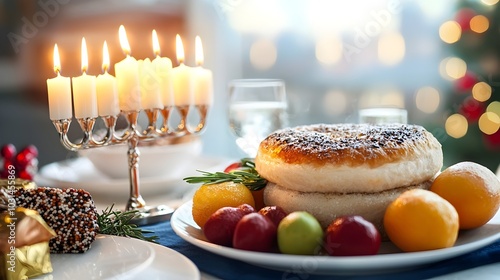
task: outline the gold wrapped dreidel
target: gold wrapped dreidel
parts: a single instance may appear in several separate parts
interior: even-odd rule
[[[50,228],[36,211],[19,207],[13,208],[12,199],[4,189],[0,188],[0,209],[4,211],[0,213],[0,280],[13,280],[26,279],[43,274],[52,272],[52,266],[50,260],[50,253],[48,241],[57,234]]]

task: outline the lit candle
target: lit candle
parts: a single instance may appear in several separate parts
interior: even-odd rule
[[[119,36],[121,47],[126,56],[125,59],[115,64],[115,72],[118,91],[119,99],[119,108],[123,111],[137,111],[141,110],[141,96],[140,89],[139,68],[139,64],[136,59],[130,56],[131,52],[125,29],[122,24],[119,29]]]
[[[105,74],[98,75],[96,79],[96,89],[98,104],[98,111],[100,116],[117,116],[120,112],[118,102],[118,97],[116,81],[115,77],[109,74],[108,70],[110,63],[109,53],[108,51],[107,42],[105,41],[103,45],[103,59],[102,68]]]
[[[98,116],[97,109],[96,81],[96,76],[88,75],[86,73],[88,66],[88,58],[87,49],[86,45],[85,38],[82,38],[81,55],[81,68],[83,72],[81,76],[72,78],[73,98],[73,105],[75,116],[75,118],[94,118]]]
[[[54,70],[57,75],[56,77],[47,80],[48,99],[49,107],[50,120],[71,119],[72,117],[71,90],[70,77],[64,77],[60,75],[61,66],[59,54],[57,44],[55,44],[54,49],[53,57],[54,63]]]
[[[173,88],[174,94],[174,101],[175,105],[180,106],[185,105],[189,105],[193,104],[192,68],[184,65],[184,51],[181,39],[177,33],[176,40],[176,46],[177,58],[180,65],[172,69]]]
[[[152,61],[153,67],[155,70],[159,81],[161,97],[162,97],[162,102],[164,106],[171,106],[174,104],[173,95],[173,88],[171,74],[172,67],[172,63],[170,59],[166,57],[160,57],[160,47],[157,35],[155,30],[153,30],[152,33],[153,48],[155,59]]]
[[[163,108],[163,105],[161,97],[160,86],[159,79],[150,59],[146,58],[145,60],[139,60],[139,70],[141,90],[141,102],[142,108],[147,109],[159,108],[159,109]]]
[[[202,45],[200,37],[196,36],[195,42],[195,46],[196,62],[197,66],[194,70],[194,81],[193,85],[194,89],[194,105],[211,105],[213,102],[213,78],[212,71],[203,68],[202,66],[204,58]]]

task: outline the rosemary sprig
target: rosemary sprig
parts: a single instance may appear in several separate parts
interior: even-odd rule
[[[267,185],[267,180],[260,176],[255,169],[255,164],[252,159],[248,158],[242,158],[241,161],[241,167],[227,173],[223,172],[216,172],[212,173],[206,171],[196,170],[203,175],[183,178],[187,183],[197,184],[195,183],[210,184],[214,184],[226,182],[230,182],[241,183],[248,187],[250,190],[255,191],[263,188]]]
[[[125,211],[125,212],[113,210],[114,204],[104,210],[103,209],[101,214],[97,214],[97,221],[99,228],[99,233],[112,235],[129,237],[151,242],[156,243],[156,241],[159,237],[155,235],[151,236],[144,236],[144,234],[153,233],[153,231],[141,229],[131,222],[134,218],[138,217],[138,210]]]

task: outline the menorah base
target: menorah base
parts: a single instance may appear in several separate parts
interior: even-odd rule
[[[131,220],[131,222],[136,225],[139,226],[147,225],[170,220],[171,217],[175,209],[165,205],[161,205],[152,207],[148,206],[137,210],[139,211],[139,216]]]

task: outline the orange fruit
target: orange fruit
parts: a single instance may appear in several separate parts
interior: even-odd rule
[[[499,208],[500,204],[500,181],[492,171],[485,167],[479,164],[471,162],[461,162],[447,168],[436,177],[430,189],[448,201],[454,206],[458,213],[460,222],[460,229],[471,229],[479,227],[485,224],[495,215]]]
[[[438,195],[430,191],[421,189],[412,189],[403,193],[392,202],[387,208],[384,217],[384,228],[390,240],[399,248],[404,251],[409,252],[421,251],[452,247],[456,241],[458,235],[459,225],[458,213],[450,203]]]
[[[225,183],[213,184],[206,184],[201,186],[195,193],[193,197],[192,216],[197,225],[202,228],[205,223],[214,212],[223,207],[236,207],[242,204],[248,204],[255,208],[254,199],[250,190],[243,184],[231,182],[223,182]]]

